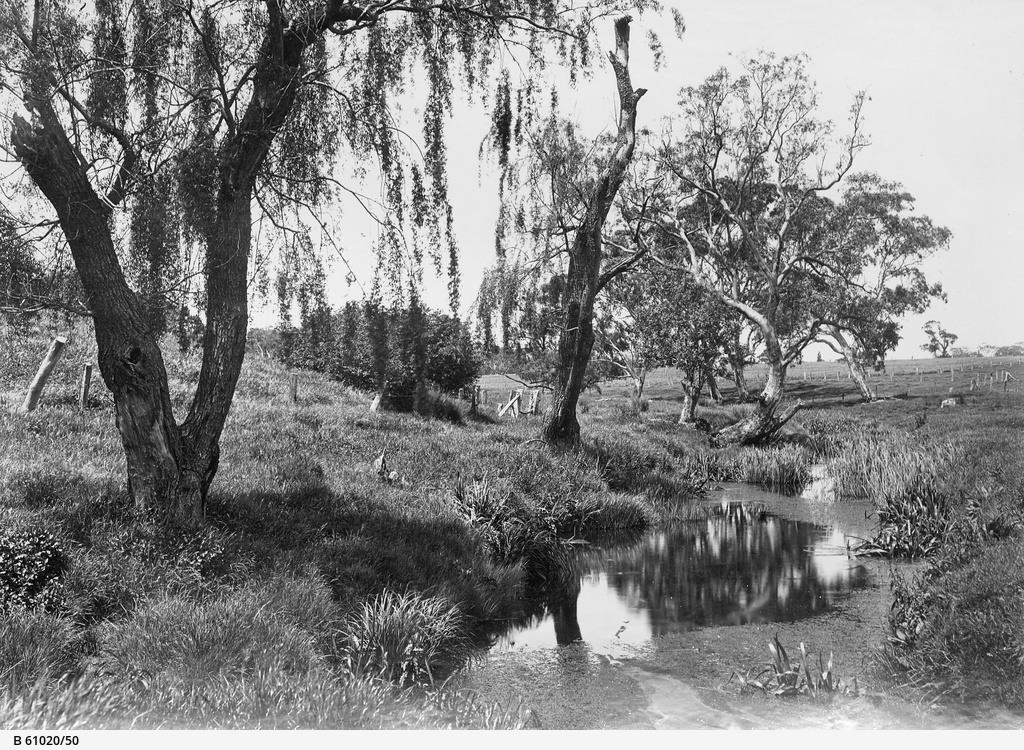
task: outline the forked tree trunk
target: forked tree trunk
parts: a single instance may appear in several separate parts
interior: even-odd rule
[[[713,434],[711,440],[712,445],[719,447],[729,445],[756,445],[771,439],[796,413],[803,406],[802,402],[797,402],[780,414],[776,414],[784,395],[784,384],[786,368],[778,341],[773,331],[765,331],[765,343],[767,363],[767,376],[764,388],[759,395],[755,409],[748,417]]]
[[[698,400],[697,394],[691,389],[684,384],[683,389],[683,402],[678,423],[683,424],[693,423],[696,419],[696,411]]]
[[[635,147],[636,105],[646,90],[631,88],[628,66],[630,16],[617,19],[615,26],[616,49],[608,54],[615,73],[620,102],[620,110],[617,139],[608,163],[589,198],[585,216],[574,238],[567,271],[562,328],[558,343],[556,380],[551,408],[543,432],[544,441],[552,445],[566,447],[577,446],[580,440],[580,428],[577,417],[577,404],[582,391],[595,337],[593,325],[595,298],[608,277],[602,277],[602,228],[615,196],[625,177],[625,172]]]
[[[125,450],[129,490],[139,508],[153,509],[188,522],[202,518],[204,493],[216,467],[216,450],[200,455],[184,441],[172,411],[163,359],[147,324],[139,297],[129,289],[118,260],[109,225],[110,209],[93,190],[83,167],[48,102],[37,100],[32,124],[16,117],[11,135],[14,149],[30,176],[56,210],[93,313],[101,376],[114,397],[116,423]]]
[[[862,397],[866,401],[874,401],[878,400],[877,392],[870,387],[865,369],[853,346],[839,328],[829,326],[828,333],[835,340],[835,346],[828,342],[832,349],[843,356],[851,373],[851,379],[855,382]]]
[[[233,133],[224,140],[219,157],[219,186],[216,221],[206,247],[207,313],[202,364],[197,389],[186,420],[179,426],[171,408],[165,365],[139,299],[128,286],[118,259],[110,228],[111,206],[123,200],[137,158],[129,138],[106,123],[95,123],[118,140],[124,150],[123,162],[109,194],[102,200],[90,184],[84,164],[70,141],[51,103],[54,93],[45,75],[26,74],[25,105],[33,114],[31,124],[17,114],[13,120],[11,142],[24,168],[56,210],[85,291],[95,327],[101,376],[113,395],[116,421],[126,456],[129,491],[139,507],[188,524],[202,521],[206,495],[219,463],[219,440],[230,408],[244,356],[247,325],[248,258],[251,244],[251,209],[253,178],[259,173],[275,137],[293,108],[301,81],[302,54],[306,47],[336,22],[361,18],[362,9],[337,3],[324,12],[313,10],[286,23],[277,5],[272,5],[263,45],[251,74],[252,97]],[[37,62],[47,65],[44,52]]]

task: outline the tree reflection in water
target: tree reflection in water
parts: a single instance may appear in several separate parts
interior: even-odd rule
[[[737,503],[724,503],[711,509],[706,519],[684,523],[667,530],[658,530],[631,544],[590,549],[579,554],[578,574],[607,581],[608,595],[623,601],[633,612],[646,612],[652,637],[702,626],[793,621],[829,610],[844,593],[870,585],[868,570],[846,553],[846,538],[841,531],[771,515],[763,506]],[[581,589],[578,578],[574,585],[559,591],[550,591],[543,597],[545,614],[553,618],[557,644],[564,645],[582,639],[577,607]]]

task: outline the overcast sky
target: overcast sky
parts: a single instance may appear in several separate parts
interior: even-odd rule
[[[640,103],[639,122],[653,128],[675,108],[679,87],[698,84],[718,68],[762,49],[782,55],[804,52],[810,56],[809,74],[818,82],[824,115],[836,121],[840,131],[855,91],[866,89],[865,127],[871,142],[854,167],[900,182],[917,198],[917,209],[953,231],[952,247],[926,267],[930,278],[942,283],[950,299],[934,304],[928,314],[905,319],[902,342],[892,358],[923,357],[921,325],[932,317],[959,336],[961,345],[1008,344],[1024,341],[1024,259],[1019,222],[1024,191],[1024,1],[1011,0],[702,0],[675,4],[683,13],[688,29],[682,41],[676,40],[668,23],[647,17],[634,19],[631,69],[634,85],[651,91]],[[460,106],[457,121],[452,123],[449,147],[453,159],[452,194],[462,255],[464,306],[474,298],[482,269],[493,262],[493,224],[497,202],[489,179],[480,180],[475,156],[488,124],[485,118],[464,114]],[[593,80],[561,95],[562,110],[598,127],[613,128],[616,108],[608,65],[596,71]],[[663,68],[656,72],[643,40],[649,24],[657,23],[666,50]],[[370,266],[354,262],[356,274],[368,282]],[[612,37],[611,22],[597,40],[605,47]],[[338,284],[334,302],[342,298],[344,284]],[[445,299],[439,293],[432,303],[443,308]]]

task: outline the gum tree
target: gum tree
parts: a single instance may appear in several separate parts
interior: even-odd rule
[[[884,367],[886,353],[894,349],[899,341],[900,317],[909,313],[923,313],[934,299],[945,299],[940,285],[928,283],[921,266],[926,260],[948,246],[951,234],[948,229],[934,225],[929,217],[914,213],[914,198],[897,183],[885,181],[875,174],[858,174],[849,178],[841,201],[835,206],[827,241],[834,249],[832,255],[816,268],[814,309],[824,342],[845,358],[853,380],[866,401],[878,398],[867,379],[865,366]]]
[[[808,305],[816,266],[826,261],[834,248],[822,241],[824,201],[821,195],[841,183],[866,142],[861,132],[862,93],[854,97],[847,136],[835,140],[832,123],[818,119],[816,87],[808,76],[805,56],[780,57],[765,53],[745,63],[743,74],[735,77],[723,67],[701,85],[681,90],[683,138],[668,138],[658,154],[665,190],[657,226],[661,246],[673,248],[673,260],[758,330],[767,379],[750,416],[714,435],[717,444],[755,444],[770,437],[801,408],[799,402],[778,413],[783,398],[786,370],[818,334]]]
[[[558,344],[555,353],[552,400],[542,432],[544,441],[554,448],[573,448],[580,443],[580,427],[577,416],[577,403],[585,386],[595,340],[595,304],[599,293],[614,278],[632,267],[644,252],[638,249],[607,253],[605,225],[635,152],[637,107],[647,89],[633,88],[629,66],[631,17],[625,16],[615,22],[615,48],[608,53],[619,105],[616,131],[588,144],[580,135],[577,126],[559,115],[555,98],[549,116],[536,125],[526,120],[524,132],[520,133],[520,121],[514,120],[512,101],[531,96],[531,87],[514,95],[507,89],[495,109],[493,138],[502,168],[502,191],[522,191],[523,198],[509,202],[500,216],[496,240],[499,258],[497,270],[518,266],[505,260],[506,246],[511,235],[524,235],[533,255],[528,264],[534,269],[561,276]],[[681,16],[676,12],[676,32],[681,35],[684,29]],[[504,287],[516,287],[515,280]]]
[[[683,405],[680,416],[680,423],[694,422],[698,396],[711,379],[728,340],[734,333],[735,316],[721,302],[719,298],[678,271],[671,272],[653,260],[642,261],[632,273],[622,275],[608,285],[601,304],[599,348],[601,355],[633,383],[632,399],[639,409],[647,373],[656,368],[672,367],[679,371],[683,393]]]
[[[925,344],[921,345],[921,349],[930,353],[937,358],[946,358],[950,357],[949,349],[958,339],[957,335],[945,329],[939,321],[931,320],[924,325],[922,330],[929,337],[929,341]]]
[[[427,231],[437,267],[446,263],[454,286],[458,275],[447,194],[446,150],[442,127],[458,79],[480,95],[512,49],[538,60],[555,55],[571,66],[588,63],[592,24],[628,4],[604,0],[581,4],[500,0],[488,3],[372,0],[123,1],[5,0],[0,8],[0,83],[11,118],[9,148],[26,176],[51,205],[69,245],[95,324],[100,372],[113,395],[117,425],[126,455],[129,490],[137,505],[190,524],[202,520],[206,494],[218,466],[220,437],[231,405],[244,354],[253,253],[252,224],[262,214],[295,203],[314,208],[330,199],[333,158],[346,155],[355,163],[371,158],[382,176],[384,200],[399,218]],[[174,415],[149,303],[130,286],[118,232],[130,219],[158,230],[157,211],[172,194],[179,207],[185,240],[201,248],[205,327],[201,369],[195,395],[183,420]],[[391,114],[394,101],[412,86],[425,93],[422,162],[405,159]],[[393,263],[402,242],[396,231],[386,231],[383,254]],[[171,240],[160,235],[140,244],[152,248]]]

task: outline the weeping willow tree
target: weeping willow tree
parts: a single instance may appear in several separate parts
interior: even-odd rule
[[[244,356],[255,220],[288,204],[313,210],[328,204],[337,188],[332,170],[339,159],[372,163],[383,179],[383,202],[396,217],[380,246],[384,263],[406,245],[399,228],[408,223],[422,230],[427,255],[447,268],[455,289],[457,266],[448,198],[444,123],[458,81],[482,97],[513,51],[532,59],[531,76],[553,59],[575,68],[588,64],[591,27],[601,18],[654,3],[494,0],[487,3],[366,0],[238,0],[234,2],[3,0],[0,10],[0,80],[11,117],[10,146],[27,178],[51,205],[69,245],[94,319],[100,370],[113,395],[117,424],[127,459],[128,487],[137,505],[186,522],[199,522],[219,458],[219,443]],[[173,413],[158,340],[160,310],[154,311],[153,291],[166,283],[176,239],[200,249],[205,319],[201,372],[188,412],[180,422]],[[424,93],[422,159],[414,164],[404,156],[392,115],[395,102],[414,89]],[[129,259],[120,237],[126,224],[134,226]]]

